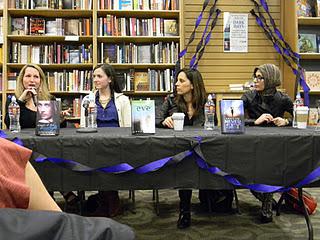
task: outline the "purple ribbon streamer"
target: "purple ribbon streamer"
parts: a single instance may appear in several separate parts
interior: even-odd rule
[[[0,136],[1,138],[5,138],[6,140],[7,136],[7,135],[4,131],[0,130]]]

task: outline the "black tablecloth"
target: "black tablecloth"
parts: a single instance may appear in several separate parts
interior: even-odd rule
[[[99,128],[97,133],[86,134],[82,133],[76,133],[76,129],[61,129],[60,136],[50,137],[40,137],[34,135],[34,130],[27,129],[18,134],[7,133],[10,139],[17,137],[23,140],[25,146],[48,157],[62,158],[76,161],[91,167],[102,167],[114,165],[121,163],[127,163],[136,167],[162,158],[171,156],[191,148],[197,137],[202,137],[201,149],[206,159],[210,164],[251,183],[260,183],[286,186],[295,183],[303,178],[320,164],[320,132],[316,132],[313,128],[304,130],[289,128],[273,128],[251,127],[246,129],[245,134],[237,135],[221,135],[219,128],[212,131],[206,131],[198,128],[187,128],[182,132],[176,132],[170,129],[157,129],[155,135],[141,136],[132,136],[129,128]],[[32,163],[38,172],[49,190],[76,190],[139,189],[184,188],[227,188],[231,186],[219,176],[215,176],[201,169],[197,166],[193,157],[188,157],[179,164],[165,167],[157,171],[141,175],[132,172],[114,175],[96,172],[92,173],[77,173],[60,167],[52,163]]]

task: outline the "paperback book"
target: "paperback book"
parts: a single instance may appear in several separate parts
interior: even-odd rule
[[[245,128],[244,127],[244,110],[243,101],[238,99],[224,99],[220,101],[220,111],[221,132],[225,134],[239,134],[244,133]]]
[[[132,122],[131,126],[132,134],[154,134],[155,132],[155,104],[154,100],[153,100],[147,99],[149,100],[132,100],[131,103],[131,110],[132,112],[131,117]]]
[[[37,108],[36,130],[36,135],[43,136],[52,136],[57,135],[59,134],[60,126],[60,102],[56,101],[38,101]]]

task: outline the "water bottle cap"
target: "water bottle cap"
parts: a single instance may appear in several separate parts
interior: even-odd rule
[[[211,94],[208,95],[208,100],[211,101],[213,99]]]
[[[12,102],[16,102],[16,97],[14,96],[12,96],[11,99]]]

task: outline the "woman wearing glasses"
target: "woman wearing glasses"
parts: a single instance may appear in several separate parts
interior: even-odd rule
[[[290,125],[290,121],[284,118],[284,113],[287,112],[293,115],[293,103],[291,99],[285,94],[279,91],[277,91],[276,87],[281,85],[280,75],[280,71],[278,67],[272,64],[264,64],[254,69],[253,75],[254,85],[254,89],[245,93],[242,97],[242,99],[244,102],[244,106],[247,116],[246,121],[246,125],[255,126],[253,125],[266,126],[283,126]]]
[[[278,67],[272,64],[264,64],[254,69],[253,75],[254,85],[254,89],[245,93],[242,97],[246,114],[245,124],[251,126],[278,126],[278,127],[290,125],[291,121],[283,117],[285,112],[293,114],[293,102],[287,95],[277,90],[276,87],[281,85],[280,75],[280,71]],[[273,193],[263,193],[251,191],[255,197],[257,197],[262,203],[260,215],[260,219],[262,223],[267,223],[272,222],[272,218],[273,212],[272,213]]]

